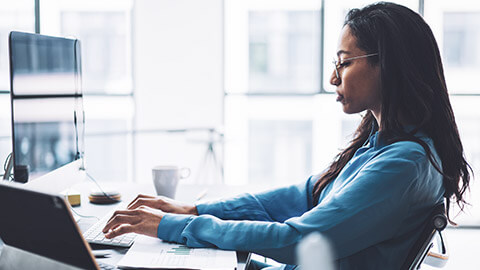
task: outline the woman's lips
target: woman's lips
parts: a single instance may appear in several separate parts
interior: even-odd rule
[[[344,97],[344,96],[338,93],[337,92],[338,95],[336,99],[337,102],[339,102],[343,103]]]

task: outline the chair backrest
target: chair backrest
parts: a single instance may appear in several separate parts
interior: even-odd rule
[[[423,230],[419,238],[415,243],[409,253],[401,269],[404,270],[408,270],[419,269],[427,254],[432,246],[432,239],[436,232],[441,232],[447,225],[447,219],[445,213],[445,206],[443,203],[435,206],[423,228]]]

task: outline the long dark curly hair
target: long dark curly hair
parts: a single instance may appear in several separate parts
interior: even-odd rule
[[[468,189],[472,170],[465,158],[454,115],[449,99],[440,53],[432,31],[420,15],[403,6],[386,2],[379,2],[360,9],[351,9],[347,15],[344,23],[356,39],[358,47],[368,53],[378,53],[378,56],[367,58],[371,64],[380,65],[382,94],[381,124],[381,135],[389,143],[408,140],[419,143],[424,149],[431,163],[443,176],[447,213],[450,221],[449,211],[451,199],[457,203],[462,211],[465,204],[465,193]],[[322,174],[315,184],[313,192],[314,202],[318,203],[320,194],[327,184],[333,181],[348,162],[368,138],[372,130],[377,131],[379,127],[372,113],[367,111],[356,131],[353,139],[346,149],[337,155],[326,172]],[[436,162],[428,145],[413,135],[420,130],[425,132],[433,141],[441,163]],[[402,122],[416,127],[413,131],[406,132]]]

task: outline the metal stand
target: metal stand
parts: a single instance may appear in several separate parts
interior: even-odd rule
[[[202,162],[199,167],[198,183],[205,183],[212,184],[216,182],[214,179],[216,173],[218,173],[220,178],[220,183],[224,183],[224,170],[221,157],[219,160],[215,148],[215,143],[223,143],[223,133],[221,133],[212,128],[208,129],[208,133],[207,148]],[[213,175],[209,175],[209,167],[211,172],[214,172]],[[203,178],[206,180],[202,181],[202,179]]]

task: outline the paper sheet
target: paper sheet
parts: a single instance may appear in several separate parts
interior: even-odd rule
[[[167,269],[233,269],[237,267],[236,251],[229,251],[206,248],[189,248],[183,245],[168,243],[156,238],[139,235],[136,238],[134,243],[125,256],[121,259],[117,265],[118,267],[133,268]]]

